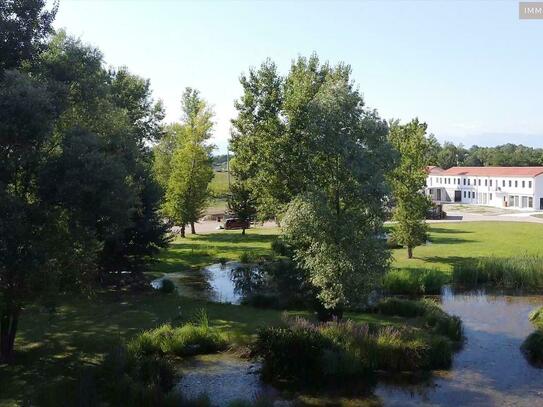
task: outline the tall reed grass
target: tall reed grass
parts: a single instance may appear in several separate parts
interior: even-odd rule
[[[263,359],[263,373],[266,377],[283,382],[305,384],[340,381],[355,378],[375,376],[378,372],[397,373],[404,371],[414,371],[447,368],[451,364],[454,345],[450,339],[415,327],[380,326],[350,322],[339,322],[314,323],[302,318],[296,318],[287,320],[288,326],[283,328],[267,328],[259,331],[257,340],[253,348],[254,353]]]
[[[451,278],[449,274],[441,270],[427,269],[409,269],[392,269],[383,277],[383,288],[387,294],[402,295],[409,295],[413,296],[418,295],[440,294],[442,287],[450,282]]]
[[[471,287],[481,285],[489,285],[502,288],[529,289],[532,290],[543,288],[543,256],[529,255],[525,255],[506,258],[496,257],[483,257],[470,259],[454,265],[453,279],[454,283],[461,286]]]

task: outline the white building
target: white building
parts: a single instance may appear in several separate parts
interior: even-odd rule
[[[426,194],[432,197],[433,202],[454,202],[466,204],[473,204],[531,210],[543,210],[543,167],[454,167],[444,170],[438,167],[428,167]]]

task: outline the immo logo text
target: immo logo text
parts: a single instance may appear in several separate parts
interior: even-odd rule
[[[543,2],[519,2],[519,19],[543,19]]]

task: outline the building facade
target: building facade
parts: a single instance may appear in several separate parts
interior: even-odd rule
[[[444,170],[438,167],[428,167],[428,173],[425,193],[431,197],[434,202],[444,203],[451,202],[528,210],[543,210],[543,167],[454,167]]]

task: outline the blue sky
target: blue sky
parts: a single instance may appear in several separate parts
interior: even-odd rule
[[[214,141],[221,152],[225,150],[229,136],[230,120],[235,114],[233,102],[240,94],[239,75],[268,57],[272,58],[284,74],[294,57],[316,52],[322,60],[351,64],[354,78],[364,96],[367,105],[378,110],[382,117],[406,120],[416,117],[426,121],[437,138],[467,145],[493,145],[510,142],[543,147],[543,52],[543,20],[518,20],[518,2],[430,1],[227,1],[61,0],[55,25],[102,49],[108,66],[127,65],[132,72],[150,79],[155,97],[164,100],[168,122],[180,117],[180,96],[186,86],[196,87],[214,108],[216,115]]]

